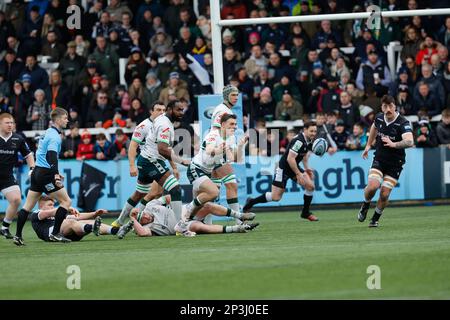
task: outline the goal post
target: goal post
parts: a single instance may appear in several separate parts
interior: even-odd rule
[[[318,22],[324,20],[346,20],[367,19],[372,15],[379,17],[402,17],[421,16],[446,15],[450,15],[450,8],[431,9],[411,10],[385,11],[373,11],[353,13],[326,14],[314,15],[308,15],[277,17],[255,18],[226,20],[222,20],[220,16],[220,1],[216,0],[210,0],[212,45],[214,80],[214,93],[220,94],[224,85],[223,76],[223,67],[222,42],[221,31],[222,27],[231,26],[239,26],[257,24],[287,23],[302,22]]]

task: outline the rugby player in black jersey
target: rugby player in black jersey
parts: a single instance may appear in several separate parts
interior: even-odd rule
[[[395,100],[392,96],[386,95],[382,97],[382,112],[377,114],[371,127],[367,144],[362,155],[364,159],[368,159],[368,153],[371,147],[375,143],[375,153],[371,168],[369,171],[368,184],[364,191],[364,201],[358,214],[358,221],[362,222],[365,221],[367,213],[370,207],[370,202],[379,188],[380,192],[374,214],[369,224],[369,227],[378,227],[378,222],[384,210],[388,203],[389,195],[399,179],[405,160],[405,149],[414,145],[411,123],[396,110]]]
[[[0,116],[0,191],[7,200],[8,204],[0,231],[0,235],[1,235],[8,239],[12,239],[13,237],[9,231],[9,227],[15,217],[21,202],[21,192],[18,184],[13,174],[13,169],[18,161],[18,152],[20,152],[32,171],[35,165],[33,154],[30,150],[24,138],[20,135],[13,132],[14,123],[14,119],[12,115],[8,113],[2,113]]]
[[[312,150],[312,145],[317,133],[317,125],[313,122],[305,122],[302,132],[300,132],[292,139],[280,160],[274,176],[271,192],[262,193],[258,198],[249,198],[243,209],[244,212],[248,212],[255,204],[281,200],[286,188],[286,184],[290,178],[305,188],[304,201],[301,217],[310,221],[318,221],[319,219],[309,211],[315,188],[314,183],[314,176],[313,169],[308,166],[308,153]],[[300,167],[300,162],[303,162],[303,168]]]

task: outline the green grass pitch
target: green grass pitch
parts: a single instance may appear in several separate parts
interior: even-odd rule
[[[314,223],[299,219],[296,212],[259,213],[256,220],[262,224],[253,232],[246,234],[201,235],[194,238],[170,237],[138,238],[131,233],[122,241],[110,236],[97,237],[90,235],[80,242],[71,244],[45,243],[37,239],[28,221],[25,231],[26,247],[16,247],[10,240],[0,239],[0,265],[1,269],[0,300],[7,299],[397,299],[450,299],[450,243],[449,238],[450,206],[390,208],[386,209],[379,229],[368,229],[367,222],[361,223],[356,221],[357,210],[315,210],[321,221]],[[66,286],[69,265],[79,265],[81,272],[81,290],[69,290]],[[366,269],[371,265],[378,265],[381,271],[381,290],[369,290],[366,283],[369,276]]]

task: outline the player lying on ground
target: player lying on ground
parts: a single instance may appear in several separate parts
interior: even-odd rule
[[[367,144],[362,156],[364,159],[368,159],[368,152],[375,141],[375,152],[371,168],[369,171],[368,184],[364,191],[364,201],[358,214],[358,221],[363,222],[366,218],[367,213],[370,207],[370,203],[378,189],[381,189],[374,214],[371,219],[368,227],[378,227],[378,222],[384,209],[388,203],[390,193],[397,183],[403,168],[405,161],[405,149],[414,146],[412,130],[410,122],[403,116],[398,113],[396,109],[395,100],[392,96],[386,95],[382,97],[382,112],[376,115],[374,122],[371,127]]]
[[[314,182],[314,176],[313,169],[308,166],[308,154],[312,149],[312,145],[317,133],[317,127],[315,123],[311,122],[306,122],[302,131],[289,143],[288,147],[280,160],[273,179],[271,192],[267,192],[256,198],[249,198],[243,209],[244,213],[248,211],[255,205],[259,203],[264,203],[272,201],[280,201],[285,191],[287,182],[291,179],[305,188],[304,201],[301,217],[310,221],[316,221],[320,220],[309,211],[315,189]],[[304,169],[299,166],[302,160]]]
[[[92,232],[97,236],[110,234],[114,235],[118,233],[119,229],[102,223],[100,215],[107,213],[107,210],[101,209],[94,211],[96,212],[82,213],[73,208],[69,208],[69,214],[61,225],[61,232],[64,236],[72,241],[80,241],[85,236]],[[55,203],[53,199],[47,196],[41,196],[38,203],[39,210],[32,213],[31,217],[32,227],[36,234],[41,240],[50,241],[49,237],[54,228],[55,222],[54,216],[55,217],[57,209],[54,205]]]
[[[177,235],[175,230],[178,222],[172,209],[168,206],[170,203],[170,196],[166,195],[157,199],[150,201],[140,213],[136,207],[131,211],[130,218],[131,220],[119,230],[118,236],[121,240],[127,232],[134,228],[136,234],[141,237]],[[187,226],[190,236],[195,236],[196,233],[203,234],[232,233],[240,233],[247,232],[255,228],[260,224],[256,223],[248,224],[244,222],[243,224],[231,226],[213,225],[205,224],[201,221],[209,214],[220,216],[233,216],[231,209],[212,203],[206,203],[197,213],[192,221],[187,222]],[[246,221],[246,214],[240,212],[238,216],[242,221]]]

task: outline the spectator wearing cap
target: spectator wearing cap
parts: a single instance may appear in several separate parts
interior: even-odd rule
[[[42,24],[42,17],[40,13],[39,7],[34,5],[30,10],[27,18],[18,35],[21,40],[21,44],[23,48],[27,55],[32,54],[37,54],[41,48],[40,37],[39,37]]]
[[[21,82],[17,80],[13,84],[13,88],[10,95],[9,100],[10,110],[13,112],[10,112],[14,117],[16,124],[17,130],[19,131],[30,130],[31,126],[27,121],[28,110],[31,105],[33,101],[33,95],[25,94]]]
[[[81,142],[81,138],[79,132],[79,128],[77,124],[71,124],[70,127],[70,132],[65,138],[62,142],[60,157],[60,158],[65,159],[75,159],[78,150],[78,146]]]
[[[298,88],[291,80],[287,75],[286,75],[281,78],[280,82],[276,83],[274,87],[272,95],[274,99],[275,103],[277,103],[281,101],[284,93],[287,89],[291,94],[292,96],[295,100],[302,101],[301,95],[299,90]]]
[[[275,117],[276,104],[272,97],[271,90],[269,87],[264,87],[261,91],[259,95],[259,99],[255,101],[254,106],[251,111],[250,115],[250,119],[264,119],[267,121],[273,121]]]
[[[333,131],[331,134],[332,139],[333,139],[337,146],[338,150],[345,150],[346,148],[346,142],[349,135],[349,132],[347,131],[343,120],[339,119],[338,119],[335,126]]]
[[[76,154],[76,159],[80,161],[86,160],[93,159],[95,155],[94,152],[94,145],[91,140],[92,136],[88,130],[84,130],[81,134],[81,143],[78,144],[78,146]]]
[[[312,48],[317,49],[325,49],[327,46],[327,42],[329,37],[333,37],[337,45],[339,46],[342,44],[342,40],[341,36],[338,32],[333,30],[331,25],[331,21],[327,20],[323,20],[320,24],[320,29],[315,35],[312,41]]]
[[[165,52],[170,49],[171,49],[173,43],[172,38],[170,35],[165,32],[164,28],[158,28],[156,31],[155,35],[152,36],[150,40],[150,50],[149,55],[153,54],[157,54],[159,58],[160,57],[163,57]]]
[[[153,104],[154,102],[158,100],[162,89],[161,81],[158,79],[157,75],[153,72],[149,72],[146,76],[146,80],[144,90],[144,97],[143,102],[146,108],[147,108]]]
[[[102,36],[98,36],[96,39],[96,47],[93,52],[92,57],[96,62],[99,66],[103,73],[107,75],[110,81],[113,86],[117,84],[118,78],[119,58],[116,52],[106,43],[106,39]]]
[[[138,75],[142,82],[144,82],[150,66],[149,65],[142,54],[139,47],[133,47],[131,50],[131,54],[128,60],[125,71],[125,79],[127,83],[131,83],[133,75],[136,74]]]
[[[325,74],[323,68],[321,61],[316,61],[313,65],[312,73],[304,75],[306,78],[305,85],[302,87],[306,89],[306,92],[301,94],[304,97],[309,97],[307,101],[307,108],[305,113],[309,114],[310,113],[316,113],[318,108],[318,104],[319,96],[322,90],[327,87],[327,83]],[[303,73],[302,76],[303,79]]]
[[[402,66],[399,70],[397,79],[390,84],[388,94],[394,97],[397,96],[400,86],[406,86],[407,89],[411,88],[410,95],[412,95],[413,91],[413,84],[409,77],[409,75],[408,70],[406,66]]]
[[[50,84],[45,91],[46,99],[50,105],[53,111],[56,107],[64,108],[68,111],[71,104],[71,95],[66,84],[62,80],[61,74],[59,70],[55,70],[51,72],[50,80]]]
[[[348,92],[344,91],[339,94],[339,105],[337,109],[340,118],[343,122],[347,130],[351,130],[354,124],[360,120],[360,112],[358,107],[352,103],[352,98]]]
[[[389,70],[387,66],[379,59],[378,54],[375,50],[371,50],[368,55],[368,60],[364,63],[362,63],[357,74],[356,83],[359,89],[363,90],[370,86],[374,88],[378,96],[381,96],[386,93],[391,82],[391,75]]]
[[[159,98],[166,106],[170,100],[170,96],[176,97],[177,100],[183,98],[189,101],[189,93],[187,89],[187,85],[184,81],[180,80],[178,72],[170,72],[169,79],[165,88],[161,92]]]
[[[77,107],[73,106],[69,108],[69,112],[68,119],[69,120],[68,125],[69,127],[73,125],[75,125],[79,127],[82,123],[83,124],[81,116]]]
[[[405,33],[405,37],[403,43],[403,47],[400,53],[400,57],[402,62],[406,62],[407,56],[411,56],[415,58],[420,49],[420,45],[421,43],[419,35],[417,31],[414,27],[411,26],[406,28]]]
[[[409,87],[404,84],[400,84],[398,88],[398,92],[396,96],[396,103],[397,109],[400,113],[402,115],[415,115],[415,113],[412,104],[412,95],[410,94]]]
[[[60,70],[62,77],[63,81],[67,86],[71,96],[76,95],[76,92],[79,85],[77,82],[77,76],[81,73],[83,69],[86,64],[86,59],[76,53],[76,44],[74,41],[70,41],[67,46],[67,51],[64,57],[60,60],[58,69]]]
[[[375,112],[372,108],[368,106],[360,105],[359,108],[359,112],[361,117],[360,122],[364,125],[366,129],[369,129],[372,125],[374,121],[375,117]]]
[[[114,110],[109,100],[107,93],[102,91],[99,91],[96,96],[95,100],[92,105],[88,110],[87,115],[86,127],[102,128],[105,123],[109,120],[112,120],[114,116]]]
[[[431,57],[432,55],[437,53],[437,44],[433,39],[432,35],[428,35],[420,45],[420,49],[417,54],[416,57],[416,63],[417,65],[421,65],[425,63],[427,64],[431,64]]]
[[[432,73],[432,69],[431,65],[427,64],[423,64],[421,67],[422,77],[419,82],[423,82],[429,85],[429,89],[439,100],[439,105],[442,106],[445,104],[445,91],[441,81]],[[418,99],[419,91],[419,83],[417,83],[414,89],[414,94],[413,92],[414,99]]]
[[[45,130],[49,127],[51,107],[50,106],[45,99],[45,92],[41,89],[37,89],[34,93],[34,101],[28,110],[26,121],[31,125],[31,130]]]
[[[35,55],[29,55],[26,59],[26,64],[24,69],[22,72],[21,76],[26,73],[30,75],[31,77],[31,89],[33,90],[40,89],[44,89],[48,86],[49,82],[48,74],[47,74],[46,70],[42,68],[37,64],[36,57]]]
[[[424,118],[419,121],[419,126],[416,132],[415,143],[416,147],[419,148],[433,148],[437,146],[438,146],[438,140],[429,123],[429,119]]]
[[[336,76],[327,76],[327,84],[325,88],[320,92],[317,104],[318,111],[327,113],[331,112],[335,112],[338,108],[340,103],[339,102],[339,96],[342,91],[338,86],[339,80]]]
[[[289,90],[285,90],[282,97],[281,101],[277,103],[275,113],[275,120],[297,120],[302,118],[303,114],[303,105],[298,101],[293,98]]]
[[[440,122],[438,124],[436,128],[437,138],[438,136],[438,141],[440,144],[447,145],[448,148],[450,148],[450,108],[448,108],[443,110],[442,114],[442,118]]]
[[[0,60],[0,72],[4,75],[4,79],[9,83],[11,90],[13,85],[14,81],[18,79],[24,68],[24,64],[20,61],[17,60],[16,52],[11,49],[7,49],[4,58]]]
[[[252,47],[251,52],[251,56],[245,61],[244,66],[248,74],[252,79],[258,74],[260,69],[262,68],[266,68],[268,64],[268,59],[263,55],[261,45],[257,44]]]
[[[372,32],[366,25],[361,28],[362,35],[356,38],[354,42],[355,51],[354,54],[355,58],[355,62],[358,63],[362,62],[368,59],[368,52],[374,50],[379,53],[384,52],[384,50],[379,41],[374,38]],[[372,47],[368,51],[368,46]]]
[[[413,101],[414,112],[417,113],[420,111],[426,111],[427,115],[431,117],[441,113],[441,103],[440,99],[436,96],[434,92],[430,90],[430,86],[425,81],[420,81],[417,85],[418,90],[418,94],[414,94]]]
[[[130,141],[129,137],[125,134],[124,133],[122,129],[117,129],[115,133],[115,138],[109,149],[109,155],[112,159],[116,161],[118,160],[127,158],[127,151],[129,147]]]

